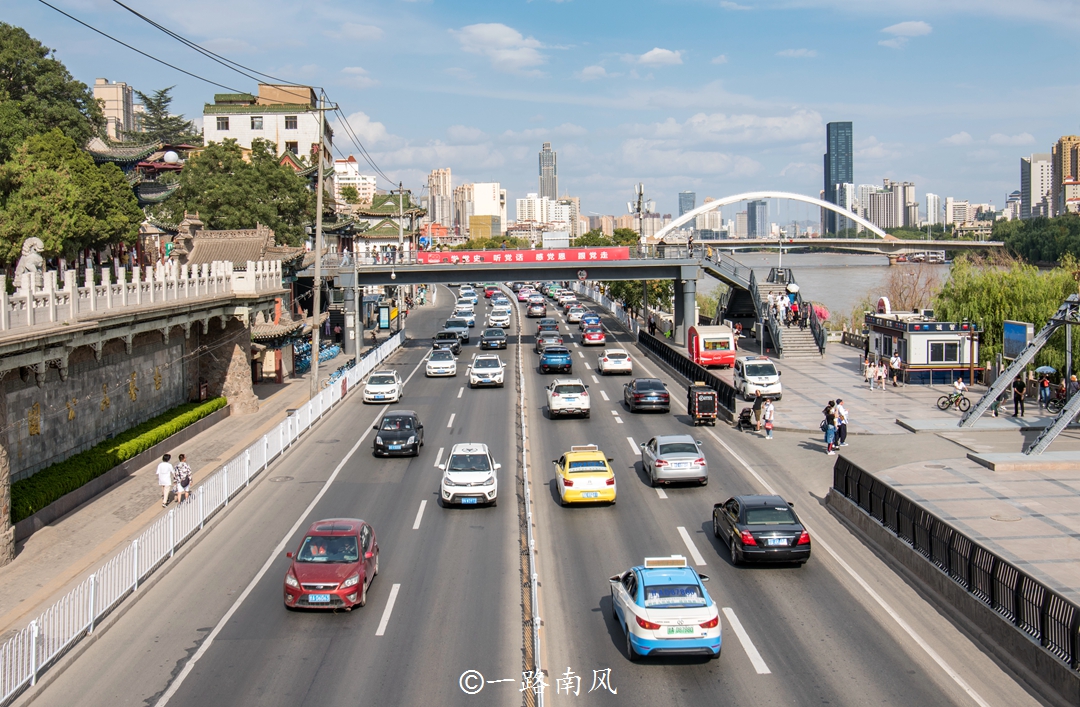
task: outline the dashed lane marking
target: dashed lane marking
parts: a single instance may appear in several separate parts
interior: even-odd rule
[[[425,508],[426,508],[427,500],[422,500],[419,507],[418,512],[415,518],[414,523],[412,527],[415,530],[419,529],[424,512]]]
[[[599,380],[596,375],[592,375],[591,377],[594,384],[599,384]]]
[[[632,450],[632,454],[636,456],[640,454],[640,448],[633,438],[629,436],[626,438]]]
[[[604,401],[610,401],[609,397],[605,391],[601,390],[600,394]]]
[[[460,399],[462,397],[464,389],[464,387],[461,387],[456,397]]]
[[[667,499],[667,495],[666,493],[662,488],[656,487],[655,490],[657,494],[660,499]]]
[[[452,413],[454,414],[451,414],[447,425],[447,428],[451,428],[454,420],[456,416],[456,413]]]
[[[434,465],[437,468],[441,466],[441,458],[445,449],[441,446],[438,451],[436,459]]]
[[[388,600],[375,635],[380,636],[384,635],[392,613],[400,588],[401,584],[393,584],[389,595]]]
[[[755,669],[758,674],[771,674],[770,670],[764,661],[732,608],[728,607],[724,607],[723,612]]]
[[[683,541],[694,560],[695,564],[699,566],[706,565],[706,561],[697,548],[685,527],[679,525],[678,531]]]
[[[584,364],[585,368],[588,370],[592,370],[590,364],[586,361]]]

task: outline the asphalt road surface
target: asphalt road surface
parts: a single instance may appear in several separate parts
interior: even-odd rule
[[[672,392],[672,414],[632,414],[621,405],[624,377],[595,377],[596,347],[579,347],[576,324],[565,327],[575,360],[574,374],[590,386],[592,418],[547,420],[543,388],[552,377],[538,373],[531,342],[536,320],[522,318],[530,459],[539,569],[542,654],[549,704],[698,705],[1032,705],[1040,703],[822,507],[831,461],[792,435],[769,442],[724,428],[691,428],[682,405],[685,388],[641,354],[611,321],[608,344],[629,348],[638,374],[661,377]],[[407,379],[404,401],[389,407],[416,410],[425,426],[425,446],[417,459],[374,459],[371,427],[386,407],[365,405],[354,394],[250,488],[195,544],[185,549],[97,641],[34,696],[40,705],[202,706],[521,705],[522,631],[518,510],[514,481],[519,462],[514,384],[516,342],[500,354],[508,364],[506,388],[469,390],[464,366],[477,348],[464,348],[456,378],[425,379],[422,366],[432,335],[448,315],[453,298],[440,286],[439,305],[414,311],[407,322],[413,340],[387,363]],[[653,555],[683,554],[711,579],[706,588],[722,609],[723,653],[719,659],[661,658],[628,662],[621,630],[611,617],[607,578]],[[288,612],[281,603],[286,549],[294,550],[311,521],[340,516],[364,518],[374,525],[381,551],[380,573],[370,588],[367,607],[347,613]],[[771,490],[793,501],[814,538],[813,558],[803,567],[733,567],[711,533],[711,506],[735,494]],[[484,442],[499,463],[500,504],[494,508],[442,508],[438,499],[440,472],[435,466],[459,442]],[[619,492],[617,505],[563,508],[558,504],[552,461],[573,444],[596,443],[614,460]],[[657,434],[686,431],[703,441],[710,466],[710,485],[652,489],[644,478],[636,446]],[[578,696],[559,693],[557,679],[569,669],[582,678]],[[488,681],[477,694],[466,694],[459,683],[470,669]],[[597,688],[596,672],[609,669],[607,684]]]

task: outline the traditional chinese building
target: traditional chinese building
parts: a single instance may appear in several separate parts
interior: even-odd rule
[[[177,179],[165,176],[178,174],[182,169],[188,157],[203,148],[185,144],[169,145],[159,142],[137,145],[122,144],[111,145],[96,137],[87,144],[86,149],[97,164],[114,163],[124,172],[132,186],[140,206],[144,207],[162,202],[180,187]]]
[[[355,210],[353,217],[357,223],[356,242],[355,251],[362,257],[370,257],[376,254],[385,255],[397,249],[399,242],[399,221],[401,225],[400,231],[406,253],[419,250],[420,220],[428,212],[412,201],[410,194],[400,195],[382,194],[375,195],[370,206],[363,206]]]

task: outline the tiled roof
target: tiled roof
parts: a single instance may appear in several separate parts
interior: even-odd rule
[[[237,265],[246,265],[247,261],[272,260],[290,261],[303,255],[305,249],[275,245],[273,230],[259,224],[258,228],[215,231],[197,231],[192,241],[191,250],[187,257],[187,263],[196,265],[218,261],[229,261]]]
[[[159,203],[163,201],[180,187],[180,183],[176,182],[169,184],[162,184],[154,182],[142,182],[135,186],[135,194],[140,203]]]
[[[108,144],[99,138],[95,137],[88,142],[86,149],[97,163],[108,162],[135,162],[140,161],[159,151],[162,147],[162,143],[158,142],[146,144]]]
[[[373,197],[371,205],[356,209],[357,214],[363,216],[396,216],[399,211],[399,195],[381,194]],[[413,202],[408,194],[401,198],[401,209],[406,214],[425,215],[426,211]]]
[[[358,233],[358,237],[366,239],[392,238],[396,239],[399,234],[399,230],[397,221],[387,218],[374,225]],[[403,229],[403,236],[408,237],[418,232],[407,229]]]

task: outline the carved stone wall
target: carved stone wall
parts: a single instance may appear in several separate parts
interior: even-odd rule
[[[199,342],[201,346],[198,358],[198,377],[208,385],[211,397],[223,394],[230,402],[231,414],[238,415],[258,412],[258,400],[253,391],[251,381],[252,374],[251,361],[251,328],[239,320],[232,319],[223,330],[215,320],[206,334],[200,333]]]

